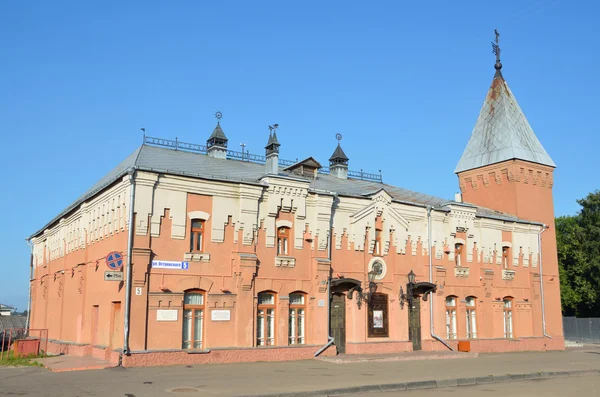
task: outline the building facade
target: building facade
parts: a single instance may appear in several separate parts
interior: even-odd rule
[[[276,127],[271,127],[264,157],[230,151],[220,121],[204,146],[147,137],[145,143],[68,208],[31,236],[33,276],[31,282],[31,328],[48,328],[52,351],[103,357],[127,366],[300,359],[343,352],[351,354],[457,349],[458,341],[469,341],[472,352],[563,349],[557,257],[552,196],[554,163],[543,149],[502,76],[498,60],[495,75],[475,127],[456,170],[462,194],[451,202],[382,183],[381,176],[348,170],[349,159],[338,142],[326,168],[313,158],[297,162],[282,161]]]

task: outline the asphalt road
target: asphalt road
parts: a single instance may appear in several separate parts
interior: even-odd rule
[[[393,392],[364,394],[365,397],[445,397],[506,397],[536,397],[540,396],[547,397],[565,397],[596,396],[600,394],[600,376],[583,376],[581,377],[575,377],[541,380],[502,383],[473,386],[450,387],[444,388]]]

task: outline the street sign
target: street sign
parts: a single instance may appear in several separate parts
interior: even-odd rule
[[[105,271],[104,276],[104,280],[107,281],[123,281],[124,277],[123,272],[117,271]]]
[[[153,260],[152,263],[152,268],[174,269],[181,270],[188,270],[189,268],[189,262],[169,261],[163,261]]]
[[[116,252],[110,252],[106,257],[106,264],[109,269],[114,270],[120,270],[123,266],[123,257],[121,253],[114,251]]]

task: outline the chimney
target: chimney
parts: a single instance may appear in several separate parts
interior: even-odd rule
[[[334,176],[340,179],[348,179],[348,159],[340,145],[340,142],[342,138],[342,134],[336,134],[336,139],[338,140],[338,144],[334,152],[330,158],[330,175]]]
[[[278,174],[279,149],[280,145],[277,139],[276,132],[279,124],[274,124],[273,126],[269,126],[270,133],[268,142],[265,147],[266,151],[266,161],[265,165],[266,169],[266,174]]]

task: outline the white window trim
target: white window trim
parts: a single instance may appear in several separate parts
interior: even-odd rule
[[[192,212],[188,212],[188,218],[191,219],[199,219],[204,221],[208,221],[210,218],[210,214],[206,213],[208,212],[200,211],[190,211]]]
[[[276,222],[276,228],[278,229],[282,227],[288,228],[291,229],[293,225],[294,224],[290,221],[284,220],[279,220],[277,221]]]

